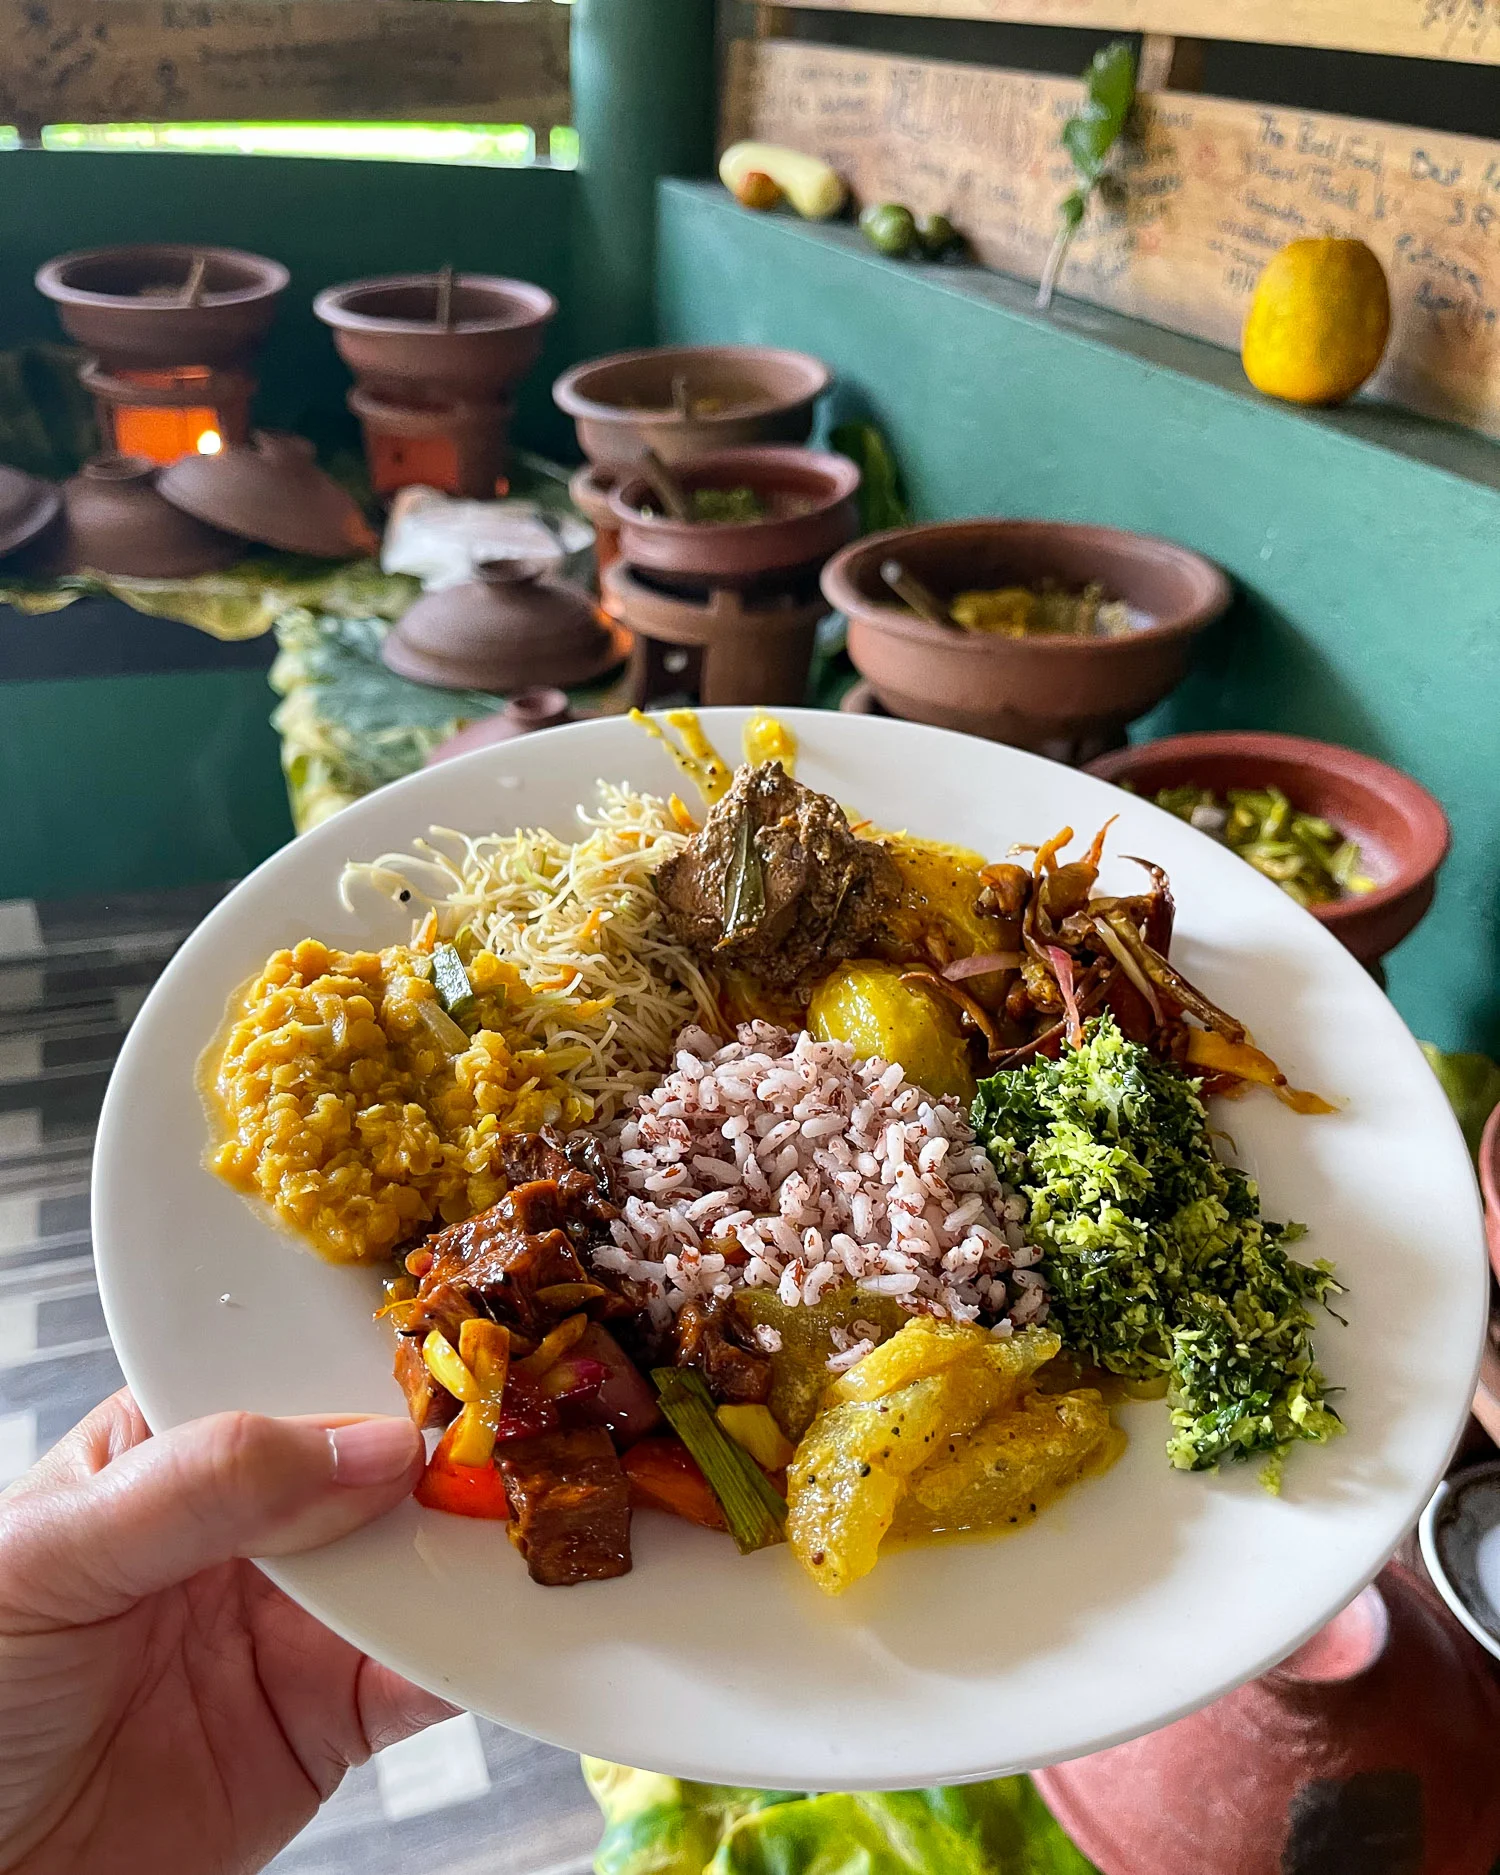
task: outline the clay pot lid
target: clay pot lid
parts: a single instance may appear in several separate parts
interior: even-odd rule
[[[389,668],[416,681],[448,687],[508,693],[544,686],[565,689],[588,683],[620,663],[629,650],[629,634],[603,617],[588,593],[571,583],[547,577],[535,562],[504,560],[478,567],[472,580],[428,594],[415,602],[385,639],[381,655]]]
[[[501,710],[468,725],[432,751],[426,759],[425,766],[433,766],[444,761],[545,729],[580,720],[584,713],[573,710],[566,692],[556,687],[536,687],[521,691],[510,697]]]
[[[1212,789],[1277,784],[1300,811],[1322,814],[1361,845],[1380,876],[1374,890],[1309,909],[1364,961],[1374,962],[1412,929],[1431,901],[1434,877],[1450,850],[1451,834],[1446,815],[1437,800],[1413,778],[1369,755],[1316,740],[1273,732],[1229,731],[1174,736],[1114,751],[1089,764],[1090,772],[1114,782],[1128,781],[1147,799],[1161,787],[1192,780]],[[1365,932],[1378,933],[1382,947],[1365,942]]]
[[[732,420],[793,407],[820,396],[832,379],[825,363],[805,353],[764,346],[651,347],[611,354],[576,365],[555,380],[553,398],[566,414],[586,421],[631,423],[647,417],[653,423],[703,423]],[[731,397],[720,407],[688,413],[674,407],[672,385],[674,378],[687,376],[690,390],[695,371],[704,380],[727,381]]]
[[[19,470],[0,465],[0,557],[14,552],[43,532],[61,511],[61,496],[57,486]]]
[[[280,432],[258,432],[251,445],[229,445],[213,455],[187,455],[161,472],[157,489],[171,504],[207,524],[280,550],[336,560],[374,553],[379,541],[350,495],[317,465],[313,445],[305,439]]]
[[[110,453],[91,458],[61,489],[67,525],[60,549],[60,571],[92,571],[143,579],[185,579],[230,567],[243,557],[246,544],[242,538],[208,525],[163,499],[156,485],[158,466],[145,457]]]
[[[555,296],[534,283],[498,276],[464,272],[455,274],[451,286],[453,317],[447,325],[437,324],[440,276],[429,273],[412,273],[368,278],[326,288],[315,297],[313,311],[322,322],[337,329],[374,334],[430,335],[435,332],[469,334],[520,330],[540,326],[554,318],[559,308]]]
[[[1024,652],[1028,657],[1083,660],[1149,638],[1192,636],[1225,610],[1232,595],[1228,579],[1218,566],[1192,550],[1154,536],[1096,525],[1007,518],[938,523],[865,536],[829,561],[821,577],[825,595],[833,608],[916,645],[962,645],[979,655]],[[1081,587],[1093,578],[1106,587],[1107,597],[1124,599],[1133,614],[1133,631],[1117,638],[1053,634],[1014,638],[944,628],[916,615],[891,594],[879,574],[882,563],[894,557],[942,597],[988,585],[1025,584],[1049,576]],[[992,556],[997,564],[994,572],[974,570],[971,556]],[[971,564],[957,576],[945,570],[950,561]]]

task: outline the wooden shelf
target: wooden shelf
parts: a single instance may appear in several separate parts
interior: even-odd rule
[[[1289,239],[1313,235],[1358,236],[1381,257],[1391,285],[1394,329],[1374,391],[1389,402],[1500,435],[1500,142],[1173,91],[1143,94],[1109,182],[1092,203],[1061,277],[1065,293],[1233,348],[1264,263]],[[1026,280],[1039,278],[1056,231],[1059,204],[1075,181],[1058,133],[1084,96],[1079,81],[968,64],[898,57],[787,40],[756,40],[733,46],[723,116],[724,140],[755,136],[822,156],[846,178],[858,202],[889,200],[948,215],[984,263]]]

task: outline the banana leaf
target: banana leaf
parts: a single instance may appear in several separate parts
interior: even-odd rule
[[[605,1831],[595,1863],[596,1875],[1096,1875],[1092,1865],[1073,1847],[1046,1809],[1029,1778],[1015,1777],[959,1787],[890,1793],[777,1793],[698,1784],[584,1759],[584,1774],[605,1816]]]

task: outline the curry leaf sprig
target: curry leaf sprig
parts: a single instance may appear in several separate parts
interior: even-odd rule
[[[1302,1229],[1263,1221],[1254,1182],[1217,1158],[1197,1085],[1122,1036],[1108,1014],[1090,1023],[1082,1046],[981,1083],[973,1119],[1003,1177],[1020,1186],[1029,1200],[1028,1237],[1041,1250],[1053,1321],[1068,1346],[1117,1376],[1137,1381],[1166,1380],[1173,1414],[1167,1455],[1177,1469],[1206,1470],[1228,1460],[1266,1457],[1268,1486],[1276,1488],[1283,1459],[1295,1442],[1323,1442],[1343,1429],[1312,1354],[1310,1306],[1339,1292],[1329,1264],[1302,1265],[1286,1251]]]
[[[1084,221],[1089,202],[1103,175],[1110,153],[1126,125],[1136,94],[1136,55],[1128,41],[1114,41],[1097,52],[1083,76],[1086,92],[1083,109],[1064,124],[1060,137],[1080,180],[1060,204],[1060,225],[1040,281],[1037,306],[1047,309],[1071,242]]]

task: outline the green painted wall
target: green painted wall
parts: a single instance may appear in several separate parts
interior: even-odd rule
[[[152,889],[239,876],[292,836],[292,828],[269,713],[275,701],[262,670],[227,670],[0,685],[0,897],[62,897],[121,889]]]
[[[1196,727],[1260,726],[1313,735],[1363,748],[1415,774],[1445,803],[1456,842],[1432,915],[1390,962],[1391,993],[1413,1028],[1443,1045],[1500,1047],[1500,451],[1479,440],[1371,409],[1312,416],[1266,402],[1247,389],[1230,354],[1085,308],[1063,307],[1051,321],[1036,318],[1026,289],[980,270],[920,268],[879,259],[852,232],[743,213],[717,188],[667,183],[660,192],[659,305],[664,340],[778,343],[814,351],[837,368],[842,402],[866,407],[888,434],[921,517],[998,513],[1093,520],[1177,538],[1222,563],[1241,586],[1233,617],[1206,644],[1193,676],[1146,727],[1159,733]]]
[[[714,7],[711,0],[573,0],[572,81],[581,160],[575,226],[575,315],[580,357],[649,344],[654,334],[654,255],[657,181],[661,177],[711,174],[714,138]]]
[[[36,293],[31,280],[38,265],[62,250],[135,241],[201,241],[241,247],[282,260],[293,274],[263,359],[260,414],[268,424],[323,432],[345,422],[342,399],[350,381],[327,332],[312,316],[311,299],[321,287],[369,274],[436,269],[444,264],[532,279],[564,302],[543,361],[521,391],[517,427],[522,440],[545,451],[565,447],[571,431],[551,405],[550,382],[575,355],[567,308],[574,302],[572,221],[578,178],[570,171],[169,153],[12,151],[0,154],[0,348],[24,338],[60,337],[52,306]]]

